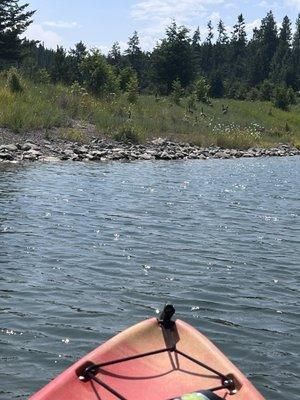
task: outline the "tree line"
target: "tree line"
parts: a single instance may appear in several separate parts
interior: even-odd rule
[[[60,46],[55,50],[46,48],[42,43],[20,38],[32,21],[34,11],[28,11],[29,4],[20,5],[18,0],[2,0],[0,4],[0,69],[7,69],[14,66],[20,69],[24,75],[37,82],[52,82],[70,85],[76,82],[94,94],[99,95],[121,91],[127,91],[134,96],[138,91],[159,96],[183,92],[194,93],[195,84],[200,86],[200,97],[226,97],[240,99],[252,99],[271,100],[275,92],[281,93],[281,97],[291,102],[295,93],[300,91],[300,13],[294,25],[287,15],[278,28],[272,10],[263,18],[259,27],[254,29],[251,37],[247,36],[245,19],[241,13],[238,17],[236,23],[229,32],[221,19],[215,27],[210,20],[207,25],[207,34],[202,38],[198,27],[194,33],[186,27],[172,22],[167,28],[164,37],[156,45],[152,51],[142,51],[139,35],[136,31],[129,39],[127,49],[122,52],[118,42],[114,43],[108,54],[104,55],[97,49],[89,50],[83,42],[79,42],[69,51]]]

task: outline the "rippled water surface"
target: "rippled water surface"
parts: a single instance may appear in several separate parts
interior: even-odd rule
[[[299,296],[299,206],[300,158],[284,158],[196,161],[95,164],[35,164],[24,166],[0,166],[0,399],[24,399],[76,360],[120,330],[150,316],[167,300],[176,305],[178,315],[208,335],[250,378],[268,400],[297,399],[300,391],[299,350],[300,337]]]

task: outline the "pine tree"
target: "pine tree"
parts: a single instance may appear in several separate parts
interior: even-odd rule
[[[214,51],[213,42],[214,34],[213,29],[212,22],[210,19],[207,24],[207,29],[208,31],[207,36],[205,42],[202,47],[201,73],[202,71],[207,75],[212,71],[214,63]]]
[[[234,25],[232,34],[231,43],[231,59],[234,60],[234,64],[231,69],[232,75],[232,79],[236,81],[236,78],[240,79],[244,79],[245,75],[247,59],[246,56],[246,49],[247,41],[246,26],[244,18],[241,13],[238,17],[237,23]]]
[[[64,48],[60,46],[57,46],[57,47],[54,58],[54,62],[53,66],[51,70],[51,75],[54,82],[66,82],[66,81],[69,77],[67,61],[66,56],[66,52]]]
[[[127,56],[131,66],[136,71],[139,76],[141,76],[142,58],[142,50],[141,50],[139,37],[137,32],[136,30],[131,38],[130,36],[128,43],[128,47],[125,53]]]
[[[135,31],[132,37],[129,38],[127,51],[126,49],[125,54],[126,56],[125,59],[126,62],[126,58],[129,64],[137,74],[139,82],[141,83],[141,88],[145,88],[149,82],[149,70],[150,64],[148,55],[142,51],[140,44],[140,40],[137,32]]]
[[[128,44],[128,48],[125,52],[129,55],[135,55],[140,53],[141,52],[140,43],[139,37],[137,31],[134,31],[133,36],[129,38]]]
[[[210,46],[212,46],[212,41],[214,37],[212,22],[210,19],[208,23],[207,22],[208,35],[207,33],[206,43]]]
[[[260,40],[261,38],[259,53],[260,51],[260,55],[261,77],[263,81],[268,78],[270,73],[271,67],[271,63],[278,46],[278,35],[276,22],[273,15],[272,11],[270,11],[265,18],[263,18],[260,30]]]
[[[75,48],[70,50],[70,55],[75,59],[78,64],[80,64],[87,54],[87,48],[85,44],[81,41],[79,43],[75,44]]]
[[[201,37],[200,30],[199,25],[193,35],[192,40],[192,46],[195,47],[200,46],[201,42]]]
[[[286,47],[289,47],[291,45],[292,35],[291,26],[291,22],[288,16],[285,16],[283,20],[281,30],[280,28],[279,41],[284,44],[285,44]]]
[[[263,81],[262,75],[262,71],[260,66],[261,58],[262,58],[261,51],[261,34],[260,29],[254,27],[252,39],[249,42],[247,46],[247,79],[251,87],[256,86]]]
[[[247,65],[248,71],[248,79],[251,86],[260,84],[265,80],[270,78],[270,74],[272,71],[272,60],[277,50],[279,41],[276,22],[273,15],[272,11],[267,13],[266,17],[262,19],[260,28],[254,29],[253,37],[247,47],[248,53],[248,61]]]
[[[82,62],[87,55],[87,48],[84,43],[81,40],[79,43],[75,44],[75,48],[70,50],[70,72],[72,75],[71,79],[69,79],[73,82],[76,81],[81,84],[83,83],[83,79],[80,66]]]
[[[112,47],[108,54],[108,61],[111,65],[115,65],[116,66],[120,64],[121,59],[122,55],[121,54],[121,50],[119,42],[114,42],[116,43],[113,43]]]
[[[0,65],[11,64],[17,64],[21,59],[22,45],[24,41],[20,36],[32,22],[31,18],[36,11],[26,11],[28,4],[19,5],[19,0],[1,0],[0,3]]]
[[[280,83],[284,83],[288,86],[294,86],[293,77],[293,65],[291,43],[292,38],[291,23],[290,19],[286,15],[283,20],[279,35],[279,42],[278,46],[273,58],[271,68],[271,79],[275,82]]]
[[[296,27],[293,39],[292,47],[293,67],[295,83],[294,88],[300,91],[300,13],[296,21]]]
[[[227,67],[228,59],[228,37],[224,22],[220,20],[217,27],[218,35],[215,46],[214,55],[214,70],[211,76],[211,80],[215,81],[217,75],[221,80],[221,75],[225,75]]]
[[[234,28],[232,35],[232,43],[235,45],[238,52],[244,49],[246,45],[247,37],[246,30],[246,26],[244,18],[242,14],[238,15],[238,20],[236,25],[234,25],[233,30]]]
[[[219,44],[224,45],[228,43],[228,36],[226,30],[226,28],[223,21],[221,19],[218,24],[217,31],[218,29],[218,33],[217,44]]]
[[[201,37],[200,30],[199,25],[193,35],[192,40],[192,47],[194,62],[196,72],[197,71],[199,71],[201,67]]]
[[[166,37],[156,47],[153,52],[151,59],[154,69],[154,76],[159,90],[162,92],[170,93],[172,87],[172,83],[178,79],[180,80],[182,86],[185,87],[192,83],[195,76],[194,56],[189,35],[189,30],[183,26],[179,26],[174,22],[166,29]]]

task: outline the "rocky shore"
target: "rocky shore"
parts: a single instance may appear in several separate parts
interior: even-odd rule
[[[68,160],[77,161],[95,161],[102,162],[118,160],[128,161],[139,160],[167,160],[190,159],[224,159],[245,157],[288,156],[300,155],[300,150],[289,145],[283,144],[273,148],[251,148],[247,150],[226,149],[222,149],[218,147],[209,147],[205,148],[185,143],[171,142],[160,138],[142,145],[122,144],[101,139],[94,139],[88,144],[83,144],[58,140],[54,141],[43,140],[36,143],[32,142],[24,142],[0,145],[0,162],[15,162],[52,161]]]

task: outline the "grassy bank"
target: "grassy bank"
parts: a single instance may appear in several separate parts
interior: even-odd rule
[[[193,110],[189,110],[187,100],[183,99],[179,105],[173,104],[169,98],[156,98],[152,96],[139,96],[137,104],[130,104],[127,99],[126,94],[113,95],[100,99],[91,96],[78,86],[66,87],[59,85],[35,85],[29,82],[22,82],[25,88],[22,93],[11,93],[6,86],[4,80],[0,81],[0,126],[21,134],[31,131],[42,130],[46,138],[56,137],[79,141],[89,141],[90,136],[103,136],[120,140],[127,139],[142,142],[157,137],[166,137],[172,140],[177,140],[205,146],[212,145],[218,145],[225,148],[238,148],[243,149],[255,146],[269,147],[284,142],[300,147],[300,104],[291,107],[289,112],[276,109],[270,102],[262,102],[240,101],[224,99],[213,100],[211,107],[198,102]],[[228,112],[222,113],[223,104],[228,108]],[[87,127],[96,126],[91,130]]]

